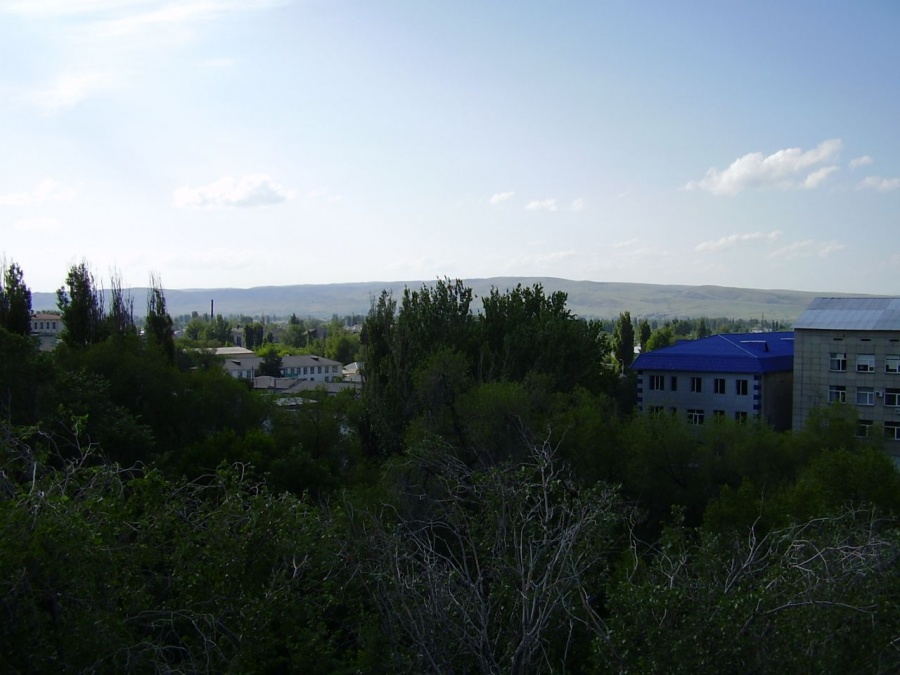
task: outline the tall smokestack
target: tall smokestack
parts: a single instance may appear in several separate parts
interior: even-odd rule
[[[214,314],[214,299],[211,299],[210,304],[210,321],[211,323],[214,319],[215,315]]]

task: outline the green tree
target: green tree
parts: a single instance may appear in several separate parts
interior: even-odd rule
[[[32,295],[30,290],[24,282],[23,273],[18,264],[12,262],[4,271],[0,288],[0,326],[13,333],[24,336],[30,335],[31,331]]]
[[[166,301],[160,278],[152,273],[150,280],[150,288],[148,289],[147,306],[145,321],[145,330],[149,341],[161,350],[169,363],[174,363],[175,353],[173,321],[167,310]]]
[[[642,353],[646,350],[648,341],[652,334],[652,330],[648,320],[645,318],[640,321],[638,329],[640,349]]]
[[[71,266],[67,275],[66,284],[57,291],[57,302],[64,328],[61,335],[62,342],[68,346],[82,348],[105,339],[108,335],[103,291],[98,287],[86,261]]]
[[[625,373],[634,359],[634,329],[630,314],[631,313],[627,311],[620,314],[613,333],[613,353],[620,372]]]
[[[646,351],[653,351],[662,348],[674,345],[676,341],[675,336],[671,327],[667,325],[659,328],[653,332],[647,341],[646,346]]]
[[[110,306],[106,319],[109,325],[108,332],[117,336],[131,336],[136,335],[137,331],[134,319],[133,304],[133,298],[124,290],[121,275],[114,271],[111,275]]]
[[[263,357],[258,370],[259,375],[275,377],[280,377],[282,372],[282,357],[278,349],[273,345],[268,345],[258,353]]]

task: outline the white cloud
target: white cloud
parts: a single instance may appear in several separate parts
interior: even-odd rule
[[[575,212],[582,212],[585,207],[585,202],[583,198],[578,198],[572,201],[571,210]]]
[[[802,187],[805,189],[814,189],[820,185],[829,175],[838,170],[838,166],[831,165],[829,166],[823,167],[809,174],[803,182]]]
[[[772,188],[785,189],[812,188],[817,186],[837,167],[827,166],[817,166],[835,159],[842,147],[841,139],[830,139],[819,144],[815,149],[804,151],[798,148],[783,149],[767,156],[760,152],[750,153],[739,158],[723,171],[713,167],[708,170],[704,178],[686,184],[684,189],[706,191],[716,195],[733,195],[750,188]]]
[[[867,165],[871,165],[874,161],[870,156],[865,155],[859,157],[852,160],[848,163],[849,168],[856,169]]]
[[[175,190],[173,196],[173,205],[179,208],[201,208],[210,209],[228,207],[252,207],[270,205],[286,201],[295,197],[295,191],[286,189],[282,184],[275,183],[268,175],[254,174],[245,176],[237,180],[229,176],[225,176],[211,184],[195,187],[182,187]]]
[[[516,193],[512,191],[493,194],[489,201],[491,205],[498,205],[512,198]]]
[[[890,179],[877,176],[871,176],[866,178],[857,184],[857,189],[873,189],[880,192],[887,192],[900,189],[900,178],[892,178]]]
[[[525,208],[526,210],[535,211],[557,211],[556,198],[549,198],[551,199],[539,200],[533,200],[528,203]]]
[[[36,188],[30,192],[10,193],[4,195],[0,195],[0,206],[18,206],[38,204],[54,201],[65,201],[71,199],[75,193],[74,189],[61,185],[58,181],[51,179],[44,179]]]
[[[823,258],[837,251],[844,249],[844,245],[834,240],[826,242],[822,242],[813,240],[802,240],[771,252],[767,257],[770,259],[781,259],[787,261],[798,258],[815,257]]]
[[[733,234],[719,239],[702,242],[695,247],[695,251],[702,252],[714,252],[734,248],[742,244],[773,241],[782,235],[780,231],[773,231],[768,233],[760,232],[756,232],[744,234]]]
[[[59,219],[48,217],[40,217],[27,219],[16,222],[14,226],[16,230],[23,231],[49,231],[58,229],[60,225]]]
[[[641,242],[639,238],[630,239],[615,243],[612,246],[615,248],[624,248],[633,246]]]
[[[26,95],[26,99],[33,103],[44,115],[52,115],[65,109],[71,108],[78,104],[94,93],[115,86],[116,80],[110,73],[102,72],[69,72],[59,76],[56,81],[46,87],[38,89]]]

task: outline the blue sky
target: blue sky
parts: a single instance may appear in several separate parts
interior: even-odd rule
[[[900,2],[625,2],[240,0],[0,0],[0,255],[21,265],[31,289],[48,292],[62,285],[68,266],[85,258],[102,280],[116,270],[126,285],[145,286],[152,271],[171,289],[364,281],[427,280],[439,277],[548,276],[590,280],[900,294],[900,39]]]

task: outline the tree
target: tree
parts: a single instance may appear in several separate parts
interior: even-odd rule
[[[640,349],[643,353],[646,349],[648,341],[652,333],[652,330],[650,325],[646,318],[640,321],[638,329]]]
[[[66,280],[66,285],[57,290],[57,302],[64,328],[61,337],[62,342],[71,347],[83,347],[99,342],[107,337],[103,292],[98,287],[86,262],[83,261],[70,267]]]
[[[109,329],[112,335],[125,336],[137,334],[133,313],[133,298],[124,291],[121,275],[115,271],[111,275],[111,288],[110,307],[107,319],[109,323]]]
[[[19,265],[13,262],[5,269],[0,287],[0,326],[11,332],[19,335],[28,336],[31,332],[31,308],[32,295],[30,290],[23,281],[23,273]]]
[[[546,444],[532,446],[527,461],[476,472],[441,449],[417,451],[395,469],[410,481],[400,489],[409,501],[398,503],[394,517],[385,514],[370,532],[374,567],[369,571],[386,623],[396,630],[402,650],[395,656],[407,672],[526,673],[563,670],[572,653],[585,646],[590,637],[582,627],[594,619],[593,597],[602,587],[621,507],[615,490],[604,485],[578,490],[555,458],[553,448]]]
[[[630,312],[627,311],[620,314],[613,333],[613,353],[620,372],[626,372],[634,359],[634,328],[631,319]]]
[[[675,337],[672,328],[669,326],[664,326],[654,331],[646,342],[646,351],[652,351],[675,344]]]
[[[259,322],[246,323],[244,329],[244,347],[251,350],[262,347],[264,343],[264,326]]]
[[[275,377],[280,377],[282,373],[282,358],[277,348],[273,345],[269,345],[260,351],[262,358],[258,371],[259,375]]]
[[[147,300],[147,311],[145,321],[145,330],[149,341],[161,349],[169,363],[173,363],[175,354],[173,321],[167,310],[165,297],[159,276],[155,274],[151,274]]]

